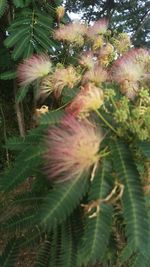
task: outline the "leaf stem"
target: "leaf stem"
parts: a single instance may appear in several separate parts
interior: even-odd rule
[[[95,110],[96,113],[101,120],[111,129],[114,133],[118,135],[117,131],[113,128],[113,127],[101,114],[98,110]]]
[[[116,110],[118,109],[116,104],[112,96],[110,99],[112,103]]]
[[[107,152],[100,154],[100,158],[104,157],[110,154],[112,152],[108,151]]]

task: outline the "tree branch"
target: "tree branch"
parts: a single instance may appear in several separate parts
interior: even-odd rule
[[[148,10],[144,15],[142,18],[140,23],[135,31],[135,32],[131,38],[131,41],[133,41],[136,36],[140,31],[144,25],[148,20],[150,17],[150,10]]]

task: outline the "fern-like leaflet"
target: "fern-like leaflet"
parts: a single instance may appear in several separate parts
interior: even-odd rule
[[[7,6],[7,0],[0,0],[0,17],[2,17],[4,13]]]
[[[98,215],[94,218],[86,218],[85,224],[85,228],[79,250],[79,254],[78,261],[79,266],[82,266],[82,264],[95,264],[98,260],[98,262],[102,262],[102,260],[106,252],[107,246],[109,241],[111,229],[112,213],[112,206],[107,204],[100,205],[100,211]],[[110,164],[107,160],[104,160],[99,170],[98,170],[95,178],[91,185],[91,188],[89,193],[88,200],[90,201],[103,198],[107,196],[111,189],[113,183],[113,179],[110,173],[111,169]]]
[[[143,251],[144,255],[147,249],[149,232],[148,221],[148,216],[146,211],[146,207],[139,176],[139,174],[134,163],[131,153],[127,145],[119,140],[115,140],[117,141],[112,142],[111,147],[112,156],[115,169],[119,179],[124,185],[125,187],[124,193],[122,198],[123,212],[125,223],[126,234],[128,243],[122,253],[122,261],[126,260],[134,253]]]
[[[71,181],[63,184],[57,185],[54,186],[53,190],[50,191],[45,200],[39,211],[38,218],[40,219],[40,223],[44,226],[45,224],[46,229],[50,230],[50,229],[55,227],[58,224],[65,220],[72,212],[79,203],[84,194],[86,193],[87,189],[87,181],[86,177],[78,177]]]

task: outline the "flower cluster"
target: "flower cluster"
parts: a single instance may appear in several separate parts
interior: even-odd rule
[[[96,165],[102,155],[99,149],[102,138],[102,132],[98,127],[94,120],[99,118],[104,128],[104,134],[116,134],[119,136],[124,136],[130,140],[133,136],[141,140],[145,140],[149,138],[150,134],[150,94],[149,90],[150,68],[150,52],[146,49],[139,49],[131,48],[130,38],[125,34],[119,34],[114,38],[111,32],[108,28],[108,21],[105,19],[100,19],[91,26],[82,23],[76,22],[65,25],[59,25],[60,27],[54,31],[54,38],[60,41],[64,50],[68,41],[68,62],[63,62],[60,56],[60,62],[55,63],[57,59],[52,62],[47,55],[35,55],[21,63],[18,68],[18,78],[20,85],[28,85],[38,80],[39,84],[38,97],[45,99],[51,94],[55,98],[55,102],[59,109],[64,107],[65,116],[57,126],[51,126],[48,131],[46,138],[47,151],[44,156],[46,173],[50,179],[60,182],[69,180],[78,177],[87,172]],[[59,23],[64,11],[61,7],[57,9],[57,14]],[[78,45],[77,49],[73,48]],[[76,51],[80,51],[78,55]],[[92,121],[89,117],[92,116]]]
[[[127,97],[122,97],[117,103],[117,107],[114,113],[114,120],[119,124],[120,122],[120,126],[118,128],[118,134],[122,136],[129,133],[135,135],[133,136],[137,136],[140,140],[145,140],[149,138],[150,134],[150,95],[147,89],[141,89],[140,95],[139,95],[137,100],[134,106],[130,106],[130,102]]]
[[[66,41],[71,43],[71,44],[80,46],[84,45],[85,40],[88,39],[93,44],[93,48],[96,49],[102,47],[104,40],[103,36],[106,32],[108,27],[108,21],[105,19],[101,19],[97,21],[91,26],[87,27],[87,25],[82,23],[80,23],[77,21],[73,23],[71,23],[67,25],[61,25],[60,28],[54,31],[54,38],[61,41]]]
[[[130,113],[129,108],[129,100],[125,97],[124,97],[116,104],[118,104],[118,108],[116,109],[114,113],[114,117],[115,121],[119,123],[122,122],[120,123],[125,123],[129,117]]]

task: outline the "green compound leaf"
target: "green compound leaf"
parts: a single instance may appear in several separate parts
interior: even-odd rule
[[[2,17],[4,13],[7,6],[7,0],[0,0],[0,17]]]
[[[36,259],[34,267],[43,267],[48,266],[50,255],[51,248],[51,244],[50,240],[45,240],[41,245],[37,253],[37,259]]]
[[[0,74],[0,79],[3,80],[8,80],[15,79],[17,76],[16,71],[13,71],[11,70]]]
[[[28,86],[22,86],[24,87],[20,87],[19,90],[18,90],[16,95],[16,99],[15,99],[17,103],[21,102],[25,97],[26,96],[28,92],[30,87]]]
[[[138,144],[139,148],[144,155],[146,157],[150,158],[150,141],[142,141],[144,142],[139,142]]]
[[[52,36],[52,31],[53,17],[48,14],[47,10],[39,10],[36,8],[30,9],[26,7],[31,1],[15,1],[16,8],[22,8],[21,12],[16,13],[16,16],[7,30],[8,31],[8,35],[3,44],[8,48],[12,48],[12,59],[16,61],[20,58],[27,58],[35,52],[40,53],[48,51],[52,51],[55,46],[55,42],[52,41],[50,36]]]
[[[45,225],[45,227],[49,230],[66,219],[72,212],[79,203],[84,194],[86,193],[87,189],[87,181],[86,177],[79,177],[77,178],[76,178],[72,181],[67,182],[57,185],[55,185],[52,191],[50,191],[39,212],[38,218],[39,218],[41,225]]]
[[[143,254],[139,254],[136,259],[134,263],[133,263],[131,267],[149,267],[150,263],[150,256],[149,258],[144,256]]]
[[[44,151],[44,147],[41,146],[41,145],[38,145],[34,146],[26,147],[26,149],[21,152],[16,161],[14,165],[8,169],[4,175],[1,180],[1,187],[3,191],[8,191],[12,190],[27,179],[27,178],[35,173],[36,169],[41,163],[41,156]]]
[[[78,256],[78,265],[81,266],[93,265],[97,262],[101,262],[106,252],[106,251],[110,236],[112,220],[112,205],[104,204],[100,206],[100,211],[98,215],[94,218],[87,218],[85,224],[85,230],[81,241],[81,245],[79,249]],[[93,200],[105,198],[108,195],[112,188],[113,179],[110,174],[110,164],[108,161],[104,160],[99,170],[98,170],[95,178],[91,185],[91,189],[88,198],[89,202]]]
[[[143,253],[147,252],[147,246],[149,233],[148,220],[148,214],[147,216],[145,201],[142,189],[142,186],[140,182],[139,174],[134,163],[131,153],[129,149],[126,144],[119,140],[112,142],[111,147],[112,156],[114,167],[120,181],[124,184],[125,188],[122,199],[123,209],[123,214],[125,223],[125,227],[127,240],[127,245],[122,253],[122,260],[125,261],[134,253],[143,251]]]
[[[28,6],[31,2],[31,0],[13,0],[14,5],[18,8],[22,8]]]
[[[7,244],[4,251],[3,251],[1,256],[0,259],[0,266],[3,267],[15,267],[16,265],[17,257],[19,253],[18,243],[19,242],[14,239],[10,239],[10,240]]]
[[[27,34],[22,41],[23,42],[18,43],[15,47],[12,54],[12,58],[15,60],[16,60],[23,54],[26,49],[27,48],[28,48],[30,41],[30,36]]]
[[[12,32],[12,34],[5,39],[4,43],[7,48],[9,48],[13,46],[19,41],[21,40],[21,41],[23,40],[25,35],[27,34],[29,30],[28,26],[23,26],[25,27],[20,27],[20,29],[14,32]]]
[[[69,221],[65,222],[61,225],[61,229],[60,246],[60,251],[59,262],[59,266],[71,267],[73,266],[75,267],[76,265],[76,260],[74,248],[74,242],[72,234],[72,226]]]

